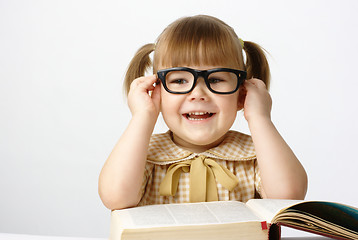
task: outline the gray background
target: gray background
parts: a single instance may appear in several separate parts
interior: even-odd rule
[[[122,80],[131,57],[139,47],[154,40],[168,24],[179,17],[202,13],[217,16],[233,27],[241,38],[259,43],[269,51],[272,74],[273,121],[299,158],[309,174],[309,188],[307,199],[320,199],[336,201],[358,206],[357,174],[358,100],[357,90],[358,18],[358,1],[316,1],[312,0],[290,1],[212,1],[208,0],[156,1],[33,0],[0,0],[0,220],[0,232],[51,235],[92,237],[107,237],[109,229],[109,211],[102,204],[97,193],[98,174],[110,151],[128,123],[130,116],[122,92]],[[245,121],[240,113],[233,129],[249,132]],[[161,119],[154,132],[167,131]]]

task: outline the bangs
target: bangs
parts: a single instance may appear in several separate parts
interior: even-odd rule
[[[238,68],[244,71],[244,67],[241,44],[233,29],[220,20],[209,16],[197,16],[181,19],[168,26],[158,38],[157,44],[154,55],[153,70],[156,72],[159,66],[165,68],[183,66],[198,66],[202,65]]]

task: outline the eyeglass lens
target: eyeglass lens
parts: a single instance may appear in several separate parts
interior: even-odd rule
[[[234,91],[236,89],[238,82],[238,78],[236,74],[231,72],[221,71],[217,71],[219,72],[214,72],[209,74],[207,78],[208,79],[208,83],[211,89],[217,92],[225,93]],[[188,91],[193,88],[195,76],[191,72],[185,71],[170,71],[166,76],[166,85],[169,90],[176,92],[184,92]]]

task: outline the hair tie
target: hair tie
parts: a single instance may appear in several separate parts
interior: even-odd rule
[[[240,43],[242,48],[244,48],[244,42],[240,37],[239,39]]]

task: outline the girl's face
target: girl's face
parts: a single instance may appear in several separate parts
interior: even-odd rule
[[[216,94],[211,92],[207,87],[203,78],[199,77],[195,87],[190,93],[184,94],[175,94],[167,92],[161,85],[161,110],[164,120],[169,128],[173,133],[173,141],[179,146],[190,151],[199,153],[216,146],[221,143],[225,135],[234,123],[238,109],[238,104],[239,90],[231,94]],[[193,69],[205,70],[222,67],[220,66],[186,66]]]

